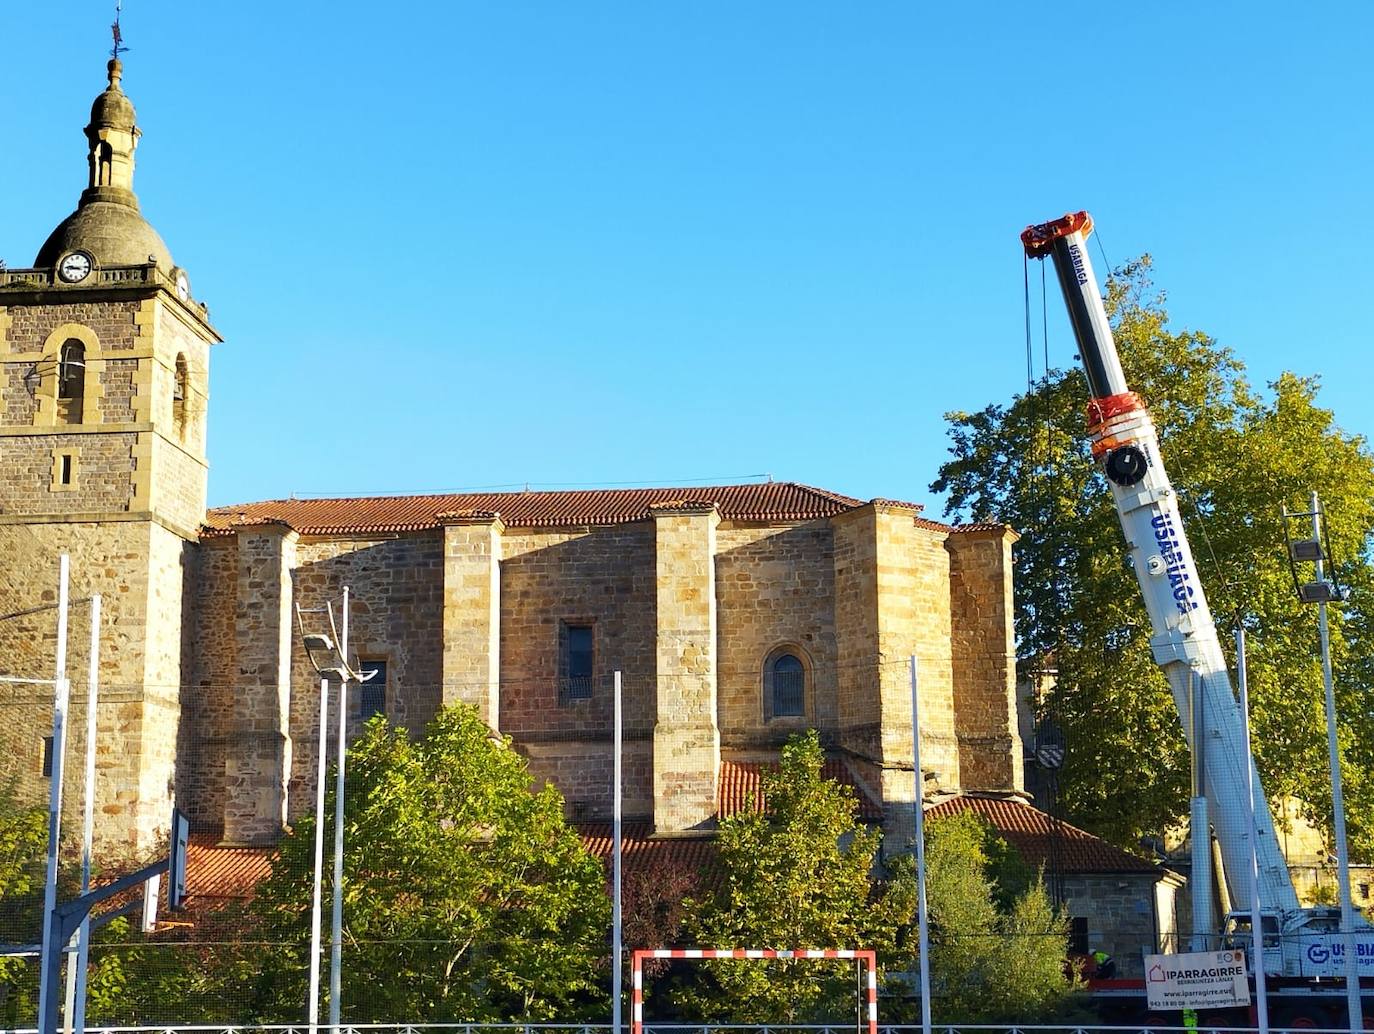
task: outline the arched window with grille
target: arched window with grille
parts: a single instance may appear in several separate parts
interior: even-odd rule
[[[59,356],[57,394],[59,419],[63,422],[76,424],[82,422],[86,375],[85,346],[80,340],[68,339],[62,346]]]
[[[765,707],[768,718],[806,717],[806,666],[794,650],[784,648],[771,653],[765,665]]]

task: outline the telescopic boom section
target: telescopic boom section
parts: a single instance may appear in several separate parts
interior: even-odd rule
[[[1026,228],[1021,237],[1028,257],[1053,259],[1092,395],[1087,414],[1092,453],[1110,484],[1131,560],[1152,625],[1151,652],[1168,679],[1190,745],[1196,751],[1194,724],[1202,731],[1205,789],[1232,899],[1241,908],[1250,902],[1250,867],[1244,726],[1224,657],[1179,512],[1177,500],[1160,457],[1157,434],[1145,404],[1128,388],[1085,242],[1094,224],[1085,211]],[[1261,906],[1268,909],[1297,910],[1298,901],[1274,833],[1273,820],[1255,774]],[[1202,722],[1193,723],[1189,670],[1201,684]]]

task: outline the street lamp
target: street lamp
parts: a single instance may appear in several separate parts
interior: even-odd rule
[[[1343,602],[1349,593],[1326,575],[1324,563],[1331,555],[1330,541],[1322,520],[1324,515],[1315,490],[1310,497],[1310,511],[1297,513],[1282,511],[1291,572],[1300,602],[1317,604],[1324,686],[1329,762],[1331,770],[1334,829],[1336,843],[1342,928],[1345,933],[1345,976],[1349,1021],[1352,1032],[1363,1028],[1361,993],[1354,935],[1355,922],[1351,888],[1330,649],[1326,604]],[[1290,519],[1310,518],[1311,537],[1294,537],[1289,530]],[[1313,563],[1314,580],[1308,582],[1301,581],[1298,564]]]
[[[313,1032],[318,1025],[319,971],[323,845],[323,824],[328,678],[337,679],[339,684],[334,842],[329,1009],[329,1026],[337,1028],[340,1022],[343,861],[343,820],[346,752],[347,686],[350,681],[367,682],[376,672],[362,673],[348,663],[350,589],[345,585],[340,600],[341,622],[336,625],[334,614],[335,600],[328,600],[323,608],[305,609],[296,604],[297,623],[303,648],[320,681],[319,744],[317,758],[317,794],[314,887],[312,907],[312,941],[309,992],[309,1023]],[[305,632],[304,617],[306,613],[327,615],[330,634]]]

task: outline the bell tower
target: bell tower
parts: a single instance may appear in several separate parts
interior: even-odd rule
[[[123,65],[116,55],[107,65],[107,86],[95,99],[86,128],[88,181],[75,210],[59,224],[39,250],[32,267],[0,271],[0,615],[36,606],[51,589],[59,553],[70,554],[73,597],[102,594],[105,612],[102,658],[100,723],[97,836],[140,848],[155,843],[169,813],[182,682],[183,611],[198,533],[205,511],[207,475],[205,428],[211,346],[221,340],[160,236],[145,219],[134,191],[134,152],[140,137],[133,104],[122,90]],[[41,728],[8,729],[0,771],[10,764],[24,786],[41,779]],[[8,640],[0,636],[0,674],[17,666]]]

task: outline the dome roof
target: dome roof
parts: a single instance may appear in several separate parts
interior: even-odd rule
[[[90,123],[93,128],[112,128],[133,132],[135,124],[135,110],[133,104],[120,88],[120,81],[122,74],[122,63],[116,59],[109,62],[107,68],[109,84],[106,90],[97,96],[92,106]]]
[[[76,210],[59,224],[42,246],[34,263],[38,267],[54,267],[64,254],[76,250],[86,251],[102,266],[141,265],[152,261],[169,273],[175,264],[162,238],[141,215],[133,186],[134,153],[140,133],[135,124],[134,106],[121,89],[122,63],[115,58],[107,64],[108,85],[92,104],[90,124],[85,129],[88,145],[89,182]]]
[[[91,120],[92,126],[118,128],[128,130],[133,128],[135,121],[135,111],[132,103],[127,96],[116,88],[112,88],[100,93],[92,105]]]
[[[152,258],[165,271],[170,271],[174,265],[171,255],[162,239],[136,208],[121,203],[106,201],[90,201],[84,203],[55,229],[41,248],[34,263],[37,268],[54,266],[63,254],[78,249],[88,251],[101,266],[146,264]]]

